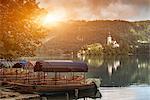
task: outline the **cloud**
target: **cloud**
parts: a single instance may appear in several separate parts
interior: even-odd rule
[[[141,20],[141,17],[150,19],[150,15],[146,13],[150,12],[150,0],[37,0],[41,2],[40,5],[40,6],[45,7],[50,11],[57,10],[57,9],[61,9],[65,10],[68,15],[67,19],[94,19],[126,19],[126,20],[130,19],[134,19],[134,15],[135,16],[135,20],[138,20],[138,17],[139,15]],[[148,15],[146,17],[144,15]],[[140,14],[144,14],[142,15]]]

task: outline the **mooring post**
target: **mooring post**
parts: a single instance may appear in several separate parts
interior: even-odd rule
[[[69,94],[70,93],[66,92],[66,99],[69,100]]]
[[[78,98],[79,93],[78,89],[75,89],[75,100],[79,99]]]
[[[41,97],[41,100],[49,100],[45,97]]]

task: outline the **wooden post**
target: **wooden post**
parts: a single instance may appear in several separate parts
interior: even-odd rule
[[[2,78],[4,82],[4,67],[2,71],[3,71],[3,78]]]
[[[78,89],[75,89],[75,100],[79,99],[78,98],[79,93]]]
[[[66,83],[67,85],[67,76],[65,72],[65,77]]]
[[[17,82],[17,77],[18,71],[16,68],[16,80]]]
[[[36,73],[38,74],[38,83],[40,83],[40,72]]]
[[[28,72],[28,84],[29,82],[29,70]]]
[[[59,73],[59,77],[58,77],[60,80],[60,71]]]
[[[74,80],[74,71],[73,73],[73,82]]]
[[[45,71],[44,73],[44,83],[45,81]]]
[[[45,97],[41,97],[41,99],[39,100],[49,100]]]
[[[55,84],[56,86],[57,76],[57,72],[55,72]]]
[[[70,93],[66,92],[66,99],[69,100],[69,94]]]
[[[84,84],[85,82],[86,76],[84,71],[84,73]]]

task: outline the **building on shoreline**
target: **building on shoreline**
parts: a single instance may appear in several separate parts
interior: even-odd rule
[[[112,36],[110,34],[110,32],[107,38],[107,45],[112,45],[113,48],[118,48],[119,46],[120,45],[116,42],[118,41],[113,41]]]

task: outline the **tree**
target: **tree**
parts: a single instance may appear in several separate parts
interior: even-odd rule
[[[79,52],[81,55],[102,55],[103,51],[103,48],[101,44],[99,43],[93,43],[95,44],[85,45],[84,48],[83,46]]]
[[[44,10],[39,8],[38,5],[35,0],[0,0],[0,57],[5,58],[10,58],[24,56],[30,56],[34,55],[34,52],[37,46],[41,44],[40,39],[44,37],[46,32],[42,26],[43,25],[40,25],[36,24],[35,20],[37,17],[37,15],[39,15],[43,13],[45,13]]]

